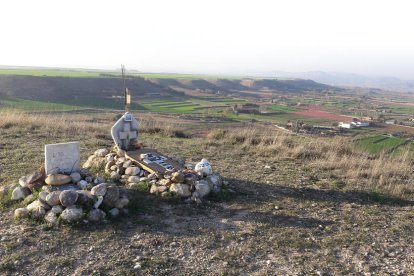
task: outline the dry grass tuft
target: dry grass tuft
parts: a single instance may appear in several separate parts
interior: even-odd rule
[[[341,137],[329,138],[320,138],[298,136],[275,130],[264,130],[253,127],[247,129],[226,131],[214,130],[207,137],[212,140],[219,140],[233,145],[237,145],[252,154],[268,157],[273,160],[291,159],[300,160],[315,171],[328,175],[341,178],[348,189],[384,193],[394,196],[403,197],[412,197],[414,193],[414,182],[412,176],[412,172],[414,161],[409,152],[396,156],[384,154],[374,155],[359,151],[353,147],[349,139]]]

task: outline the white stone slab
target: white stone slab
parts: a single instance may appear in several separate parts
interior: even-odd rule
[[[80,142],[69,142],[67,143],[51,144],[45,145],[45,167],[46,175],[58,169],[60,173],[80,172]]]
[[[137,142],[138,135],[138,131],[139,123],[130,112],[126,112],[113,126],[111,130],[111,134],[114,141],[118,148],[125,150],[130,150],[133,148],[132,145]]]

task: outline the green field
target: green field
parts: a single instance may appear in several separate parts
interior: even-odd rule
[[[382,152],[384,151],[391,150],[395,148],[396,148],[405,140],[397,137],[392,137],[381,135],[365,138],[358,140],[354,141],[357,148],[361,149],[373,154],[377,154]]]
[[[22,99],[14,98],[9,98],[7,99],[0,99],[0,108],[12,108],[27,111],[43,111],[47,112],[52,111],[56,112],[59,111],[67,111],[82,110],[90,108],[101,109],[111,109],[124,110],[124,101],[121,99],[107,99],[103,98],[91,99],[66,100],[61,102],[54,102],[38,101]],[[132,103],[131,107],[133,111],[134,110],[138,110],[145,111],[145,107],[136,103]]]
[[[84,109],[77,105],[57,103],[54,103],[38,101],[19,99],[0,99],[0,108],[13,108],[22,110],[27,111],[70,111]]]

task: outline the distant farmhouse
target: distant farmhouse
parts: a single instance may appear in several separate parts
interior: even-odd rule
[[[354,120],[353,122],[349,122],[343,123],[345,122],[339,122],[338,127],[344,129],[351,129],[355,128],[366,127],[370,126],[370,122],[368,121],[364,121]]]

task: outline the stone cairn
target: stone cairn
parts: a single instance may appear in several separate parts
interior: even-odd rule
[[[220,175],[213,173],[211,165],[204,159],[193,168],[190,164],[184,165],[185,169],[168,171],[163,174],[151,173],[145,170],[125,157],[125,151],[115,149],[111,152],[106,149],[99,149],[87,159],[79,173],[64,174],[57,171],[46,176],[43,168],[19,179],[19,186],[14,188],[11,196],[12,200],[22,200],[26,207],[16,209],[14,215],[16,219],[31,218],[38,220],[43,220],[55,226],[59,221],[74,222],[82,220],[86,222],[96,222],[105,220],[108,215],[113,218],[121,214],[128,214],[127,204],[129,204],[128,189],[136,189],[140,184],[145,184],[151,194],[163,196],[178,196],[188,203],[194,202],[199,203],[211,192],[216,193],[220,192],[227,182],[223,181]],[[89,169],[104,167],[109,180],[99,176],[93,177]],[[7,193],[7,188],[3,187],[2,194]]]
[[[131,189],[136,189],[142,183],[146,184],[151,194],[159,195],[164,197],[171,196],[177,196],[184,199],[185,202],[189,203],[191,202],[202,203],[202,199],[212,192],[217,194],[221,191],[223,186],[227,186],[227,182],[223,181],[222,177],[218,174],[213,174],[212,168],[209,162],[205,158],[194,167],[190,164],[185,164],[183,170],[169,170],[164,173],[151,173],[129,160],[125,156],[125,151],[121,150],[114,150],[110,153],[105,149],[100,149],[95,152],[95,154],[90,156],[83,166],[83,168],[88,169],[95,167],[105,167],[105,173],[109,175],[112,180],[118,181]]]

